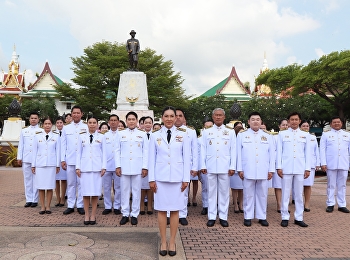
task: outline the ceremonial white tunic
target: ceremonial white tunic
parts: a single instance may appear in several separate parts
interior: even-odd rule
[[[313,186],[314,182],[315,174],[315,168],[320,166],[320,156],[318,144],[316,136],[312,134],[310,134],[310,142],[311,160],[311,170],[310,175],[308,178],[304,179],[304,186]]]
[[[100,196],[102,189],[102,183],[101,170],[106,169],[107,159],[106,147],[105,142],[104,135],[96,131],[93,135],[93,139],[90,144],[90,133],[88,132],[84,133],[79,136],[78,143],[76,159],[76,169],[80,169],[81,173],[80,181],[81,185],[81,190],[82,196]]]
[[[236,170],[236,136],[233,130],[222,125],[219,127],[215,125],[202,131],[201,156],[201,169],[207,169],[208,179],[208,199],[209,203],[208,210],[208,220],[215,220],[218,212],[219,214],[219,218],[223,220],[227,220],[229,203],[230,189],[230,184],[228,170]]]
[[[202,204],[203,208],[208,208],[208,179],[207,174],[204,174],[200,173],[201,167],[200,163],[201,157],[201,148],[202,136],[200,136],[197,141],[198,145],[198,167],[199,179],[201,183],[202,187]]]
[[[254,131],[251,129],[239,133],[237,137],[237,172],[243,172],[244,176],[243,185],[244,204],[243,202],[244,212],[244,219],[254,219],[254,208],[255,210],[255,217],[259,219],[266,219],[267,198],[268,192],[268,172],[274,173],[275,169],[275,147],[273,138],[269,133],[262,130]]]
[[[311,155],[310,148],[309,133],[300,130],[299,128],[295,130],[290,128],[287,130],[280,131],[278,135],[277,154],[276,169],[282,169],[283,173],[282,184],[282,197],[281,212],[282,220],[289,220],[290,216],[288,211],[288,207],[292,186],[294,184],[295,198],[295,211],[294,216],[296,221],[302,221],[303,219],[304,206],[303,199],[303,189],[304,173],[311,170]]]
[[[146,189],[144,190],[150,189],[148,177],[148,174],[146,177],[142,178],[141,183],[141,189]],[[150,134],[151,136],[152,132],[148,132],[148,134],[146,131],[146,136],[149,143]],[[149,139],[148,137],[149,134]]]
[[[67,165],[67,201],[68,208],[74,208],[75,202],[77,203],[77,208],[83,208],[83,199],[81,194],[80,179],[81,178],[77,178],[76,171],[76,156],[79,144],[79,135],[83,134],[88,132],[88,128],[86,124],[82,121],[78,123],[74,123],[74,121],[64,127],[62,131],[61,140],[61,162],[65,161]]]
[[[60,165],[60,170],[58,174],[56,174],[56,180],[67,180],[67,174],[66,170],[65,170],[61,167],[61,163]],[[61,150],[61,138],[63,128],[62,130],[57,130],[53,131],[56,132],[59,136],[59,143],[60,149]],[[61,158],[61,151],[60,150],[60,156],[59,154],[60,158]],[[59,161],[61,162],[61,160]]]
[[[277,173],[277,171],[275,171],[274,175],[273,175],[271,184],[272,188],[281,189],[282,189],[282,179]],[[278,139],[278,135],[274,134],[276,135],[273,135],[274,142],[275,148],[275,155],[277,158],[277,147]],[[276,157],[275,160],[277,159]]]
[[[60,167],[60,155],[59,134],[55,132],[46,133],[43,129],[41,132],[35,135],[33,145],[33,154],[32,163],[31,167],[36,167],[35,178],[35,188],[41,190],[45,190],[54,189],[56,185],[56,167]],[[48,135],[48,139],[46,139],[46,135]]]
[[[149,145],[149,182],[155,181],[158,188],[157,192],[154,195],[154,206],[155,210],[164,211],[177,211],[182,209],[185,197],[184,192],[181,191],[182,182],[190,182],[190,176],[191,163],[190,152],[190,141],[185,129],[173,127],[171,129],[171,138],[169,144],[167,140],[167,128],[163,126],[161,129],[151,135]]]
[[[31,202],[38,203],[38,190],[34,186],[34,181],[35,177],[32,173],[31,169],[31,165],[33,157],[33,147],[34,137],[37,132],[44,131],[37,125],[35,126],[29,126],[21,130],[21,132],[18,147],[17,156],[17,160],[22,160],[22,166],[24,181],[25,192],[26,202]]]
[[[327,206],[334,206],[336,202],[335,201],[335,191],[337,188],[337,197],[338,207],[346,207],[346,184],[348,173],[349,168],[350,144],[350,133],[341,129],[337,130],[331,129],[332,130],[323,133],[320,142],[320,153],[321,165],[327,165]]]

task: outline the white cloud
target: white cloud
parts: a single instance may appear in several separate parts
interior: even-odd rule
[[[316,48],[315,51],[316,54],[319,58],[323,56],[324,55],[325,55],[324,51],[322,49],[318,48]]]
[[[323,12],[327,14],[328,14],[340,8],[338,1],[336,0],[326,0],[325,2],[325,6],[323,10],[321,11]]]

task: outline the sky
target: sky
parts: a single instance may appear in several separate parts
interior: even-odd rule
[[[71,57],[83,56],[85,49],[97,42],[106,41],[124,43],[130,37],[129,32],[134,29],[142,50],[148,47],[163,55],[166,60],[173,60],[175,72],[180,72],[184,80],[183,87],[188,95],[198,96],[228,77],[234,65],[241,82],[250,82],[251,88],[254,88],[254,79],[259,73],[263,63],[265,52],[269,68],[276,68],[295,63],[306,65],[311,61],[331,52],[349,49],[350,37],[349,31],[350,23],[348,16],[350,8],[350,1],[344,0],[226,0],[205,1],[201,0],[135,0],[131,1],[109,0],[0,0],[1,19],[0,56],[0,68],[7,72],[15,44],[22,72],[26,69],[26,85],[35,81],[35,73],[41,73],[47,60],[53,73],[64,81],[69,83],[73,77]]]

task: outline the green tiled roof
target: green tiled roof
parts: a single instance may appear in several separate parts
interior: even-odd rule
[[[57,80],[58,85],[63,85],[64,82],[58,77],[55,75],[54,75],[56,82]]]
[[[206,92],[201,95],[201,96],[210,97],[216,95],[216,91],[221,88],[223,87],[226,82],[228,78],[228,77],[226,78],[222,81],[210,89],[206,91]]]

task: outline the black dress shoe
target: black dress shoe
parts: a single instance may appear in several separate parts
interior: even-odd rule
[[[161,256],[166,256],[167,254],[167,250],[160,250],[159,253]]]
[[[84,208],[77,208],[77,210],[80,215],[84,215],[85,213],[85,212]]]
[[[207,225],[209,227],[213,227],[215,224],[215,220],[208,220]]]
[[[137,225],[138,223],[138,221],[136,217],[131,217],[131,224],[133,225]]]
[[[167,217],[167,225],[170,225],[170,217]]]
[[[147,211],[148,216],[149,215],[152,215],[153,213],[153,211]]]
[[[250,227],[251,225],[251,219],[244,219],[244,226]]]
[[[176,255],[176,243],[175,246],[175,251],[168,250],[169,257],[170,255],[171,257]]]
[[[120,222],[120,225],[125,225],[128,221],[129,223],[129,217],[123,216]]]
[[[292,200],[292,204],[295,204],[295,200]]]
[[[45,212],[46,214],[50,214],[53,213],[49,210],[46,210]]]
[[[45,215],[45,211],[39,211],[39,214],[43,215],[44,213]]]
[[[196,203],[192,203],[192,204],[195,208],[198,204]]]
[[[191,203],[189,201],[187,204],[187,207],[191,206]]]
[[[258,223],[262,224],[260,225],[263,226],[269,226],[269,224],[266,219],[259,219]]]
[[[31,207],[37,207],[38,205],[38,203],[33,202],[32,204],[31,202]]]
[[[306,212],[310,212],[311,210],[308,208],[304,208],[305,213]]]
[[[282,220],[281,223],[282,228],[283,227],[287,227],[288,225],[288,220]]]
[[[102,215],[106,215],[111,213],[113,211],[110,209],[104,209],[102,213]]]
[[[339,206],[338,211],[340,211],[344,213],[350,213],[349,209],[348,209],[345,207],[340,207]]]
[[[228,227],[229,225],[227,221],[222,219],[219,219],[219,221],[222,227]]]
[[[26,202],[28,203],[25,203],[24,207],[31,207],[32,203],[30,202]]]
[[[144,211],[140,211],[140,215],[145,215],[146,212]]]
[[[235,213],[237,214],[241,212],[238,210],[234,210],[234,214]]]
[[[65,205],[63,204],[59,204],[59,207],[63,207]]]
[[[294,224],[299,225],[301,227],[308,227],[308,226],[305,222],[296,220],[294,220]]]
[[[188,225],[188,222],[186,218],[179,218],[179,223],[184,226]]]
[[[54,205],[56,206],[54,207],[59,207],[61,205],[58,203]]]
[[[90,223],[90,221],[85,221],[84,219],[84,225],[89,225]]]
[[[90,225],[94,225],[98,223],[96,223],[96,218],[95,220],[92,221],[91,219],[89,222]]]
[[[329,213],[333,212],[334,208],[334,206],[327,206],[326,211],[327,212]]]
[[[208,213],[208,208],[203,208],[201,212],[201,215],[207,215]]]
[[[121,213],[122,212],[118,209],[114,209],[114,214],[116,215],[120,215]]]
[[[70,214],[74,212],[74,208],[68,208],[62,213],[65,215],[66,215]]]

